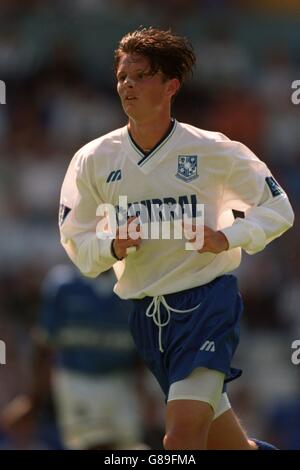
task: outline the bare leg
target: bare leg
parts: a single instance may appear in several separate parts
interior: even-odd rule
[[[233,410],[229,409],[213,421],[210,427],[208,436],[207,449],[212,450],[255,450],[256,446],[254,442],[248,440],[247,436]]]
[[[193,400],[182,400],[170,400],[167,405],[166,426],[166,433],[164,439],[164,448],[168,450],[203,450],[207,448],[207,442],[209,429],[213,418],[213,409],[209,404],[201,401]]]

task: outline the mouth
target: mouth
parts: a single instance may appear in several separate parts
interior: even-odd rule
[[[133,101],[137,99],[136,97],[132,96],[125,96],[124,101],[127,102]]]

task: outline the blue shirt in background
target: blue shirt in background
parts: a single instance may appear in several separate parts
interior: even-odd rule
[[[42,309],[38,326],[38,330],[57,353],[57,365],[61,367],[75,372],[98,375],[132,368],[136,360],[136,353],[128,327],[128,315],[133,306],[131,300],[121,300],[112,291],[115,280],[112,272],[103,273],[98,279],[90,279],[84,278],[70,266],[53,267],[44,282],[42,293]]]

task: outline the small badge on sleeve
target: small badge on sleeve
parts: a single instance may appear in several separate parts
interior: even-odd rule
[[[265,179],[268,186],[271,192],[273,197],[275,197],[279,195],[284,194],[284,192],[275,179],[271,176],[272,177],[266,177]]]
[[[59,209],[59,225],[60,227],[63,223],[66,217],[71,210],[72,209],[62,204],[60,204]]]

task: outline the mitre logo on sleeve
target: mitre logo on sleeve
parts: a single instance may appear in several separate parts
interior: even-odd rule
[[[189,182],[195,179],[199,176],[197,172],[197,155],[179,155],[178,158],[178,167],[176,177],[186,182]]]

